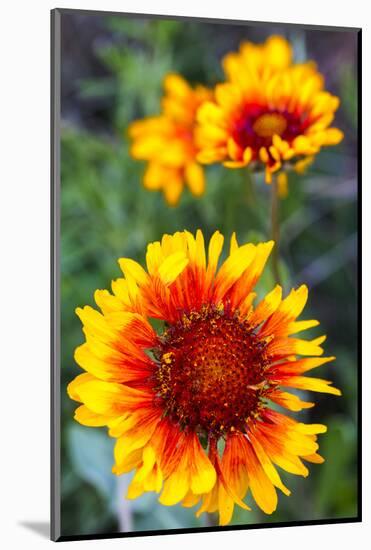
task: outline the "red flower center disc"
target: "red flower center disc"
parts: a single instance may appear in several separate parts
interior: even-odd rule
[[[252,330],[247,322],[239,320],[236,316],[230,317],[216,309],[204,308],[201,312],[193,313],[183,318],[182,322],[168,329],[163,336],[161,347],[155,351],[159,364],[157,375],[157,393],[167,415],[173,420],[185,428],[218,436],[236,429],[243,430],[247,419],[258,411],[265,384],[264,375],[265,367],[268,363],[265,351],[265,345]]]

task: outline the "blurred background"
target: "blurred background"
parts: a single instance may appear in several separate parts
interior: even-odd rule
[[[220,60],[229,50],[237,50],[241,40],[263,42],[270,34],[281,34],[293,43],[296,61],[314,59],[325,77],[326,89],[340,97],[341,103],[334,125],[344,131],[345,139],[339,146],[323,150],[305,176],[290,175],[288,197],[281,202],[281,246],[283,281],[285,290],[305,282],[311,289],[305,317],[320,319],[321,327],[312,331],[313,336],[327,332],[326,354],[338,356],[336,361],[319,369],[317,375],[331,380],[344,392],[341,398],[316,394],[317,407],[299,415],[302,420],[326,423],[329,429],[320,441],[320,452],[327,460],[322,466],[311,465],[308,479],[281,474],[293,494],[288,498],[280,493],[278,509],[272,516],[264,516],[252,502],[252,513],[235,508],[232,524],[245,524],[353,517],[357,515],[357,177],[357,34],[353,31],[308,30],[273,24],[252,26],[78,14],[62,14],[61,240],[62,372],[62,535],[72,535],[207,526],[215,521],[208,516],[195,519],[194,510],[159,505],[155,494],[147,494],[133,502],[123,499],[131,475],[118,478],[111,474],[113,442],[102,428],[89,428],[78,425],[73,419],[75,404],[66,396],[66,385],[81,371],[73,359],[74,348],[84,341],[80,323],[74,312],[76,306],[93,305],[93,293],[96,288],[109,288],[111,280],[120,276],[117,258],[124,256],[143,262],[147,243],[177,230],[202,228],[206,239],[218,228],[228,239],[235,229],[240,242],[266,240],[269,236],[269,188],[258,175],[248,184],[246,172],[229,170],[219,166],[207,167],[207,191],[201,199],[194,199],[186,189],[177,208],[168,208],[161,193],[148,192],[141,185],[144,164],[131,159],[128,153],[127,125],[134,119],[159,113],[163,77],[168,71],[179,72],[192,83],[203,83],[212,86],[223,79]],[[274,286],[269,265],[258,288],[260,294]]]

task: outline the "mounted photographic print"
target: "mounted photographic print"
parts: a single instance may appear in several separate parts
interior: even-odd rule
[[[187,18],[57,9],[52,14],[52,540],[66,540],[360,521],[360,404],[359,253],[360,177],[360,29]]]

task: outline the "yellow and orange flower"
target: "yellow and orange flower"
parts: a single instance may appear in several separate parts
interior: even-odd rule
[[[221,162],[228,168],[237,168],[249,165],[254,169],[264,168],[267,183],[271,182],[272,174],[283,168],[293,167],[302,172],[322,146],[337,145],[343,138],[342,132],[336,128],[330,127],[340,100],[325,90],[323,77],[317,70],[314,62],[299,64],[292,63],[292,51],[288,42],[281,37],[272,36],[262,45],[255,45],[248,42],[241,45],[239,52],[226,55],[222,63],[228,81],[215,87],[215,99],[200,106],[197,116],[199,125],[196,131],[196,139],[200,152],[197,157],[200,162],[205,164]]]
[[[281,287],[277,286],[256,305],[254,287],[260,277],[274,242],[238,245],[235,235],[231,239],[229,256],[218,268],[224,238],[217,230],[210,239],[207,259],[202,231],[197,231],[196,236],[186,231],[163,236],[162,241],[149,244],[146,257],[147,270],[131,259],[123,258],[118,261],[125,276],[112,282],[112,294],[106,290],[96,290],[95,299],[101,313],[88,306],[76,310],[83,324],[86,341],[76,349],[75,359],[85,372],[77,376],[68,386],[69,396],[82,404],[75,411],[75,419],[85,426],[108,426],[110,436],[116,438],[114,471],[117,475],[136,470],[127,495],[132,500],[148,490],[160,493],[159,501],[164,505],[200,506],[196,514],[219,511],[221,526],[230,522],[235,504],[249,510],[243,499],[249,490],[260,508],[269,515],[277,508],[277,488],[288,496],[291,492],[282,482],[276,466],[292,474],[306,477],[309,472],[304,462],[320,463],[324,460],[318,453],[317,435],[327,431],[323,424],[305,424],[277,411],[277,406],[294,412],[314,406],[286,390],[292,388],[340,395],[340,391],[325,380],[303,376],[306,372],[332,361],[334,357],[322,357],[324,336],[307,341],[294,335],[319,324],[314,320],[297,320],[306,303],[308,291],[305,285],[293,290],[283,300]],[[164,321],[163,329],[156,332],[152,319]]]
[[[133,122],[129,128],[129,135],[133,142],[130,152],[135,159],[148,161],[148,166],[145,172],[143,182],[145,187],[150,190],[162,190],[169,205],[177,205],[184,186],[188,185],[189,189],[196,197],[203,194],[205,186],[203,167],[195,160],[198,152],[194,139],[195,118],[197,110],[201,103],[207,99],[212,99],[212,93],[203,86],[198,86],[193,89],[181,76],[174,74],[168,74],[164,81],[165,95],[162,101],[162,114]]]

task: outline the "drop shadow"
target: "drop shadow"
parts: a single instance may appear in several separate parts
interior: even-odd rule
[[[41,522],[33,521],[21,521],[20,520],[19,525],[36,533],[42,537],[42,538],[46,538],[49,539],[50,537],[50,524],[49,522],[45,522],[39,521]]]

